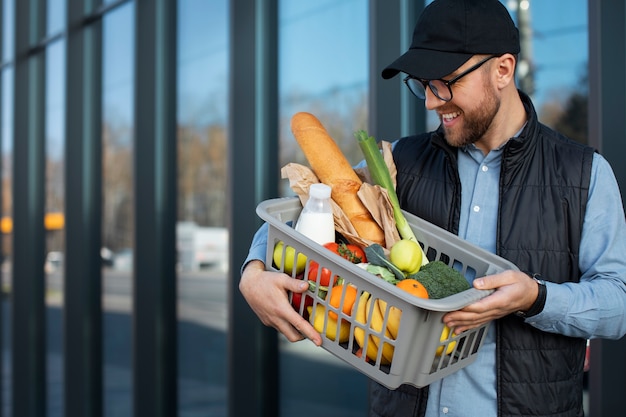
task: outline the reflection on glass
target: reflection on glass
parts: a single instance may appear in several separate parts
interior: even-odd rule
[[[50,36],[62,31],[65,26],[66,16],[66,4],[67,0],[47,0],[47,4],[46,8],[47,12],[47,34]]]
[[[63,298],[64,257],[65,231],[63,226],[64,200],[64,165],[65,131],[64,127],[65,83],[65,41],[58,41],[48,46],[46,57],[46,109],[45,144],[45,201],[46,255],[44,269],[46,277],[46,320],[50,325],[47,338],[47,352],[62,352],[62,329],[60,317],[62,318]],[[64,357],[60,354],[48,354],[47,359],[48,379],[47,404],[49,413],[63,413],[64,377],[62,370],[64,366]]]
[[[14,0],[5,0],[0,2],[0,7],[3,7],[2,14],[3,19],[0,26],[0,30],[2,31],[2,58],[0,61],[7,61],[12,60],[14,48],[14,39],[13,35],[14,31]]]
[[[228,232],[226,227],[227,147],[226,127],[228,118],[227,96],[228,78],[228,1],[179,0],[178,24],[178,137],[178,203],[177,242],[179,267],[178,278],[178,323],[179,411],[181,415],[197,413],[208,415],[226,415],[227,381],[226,356],[227,304]]]
[[[524,2],[520,1],[517,7],[514,3],[511,10],[520,28],[522,46],[528,49],[527,62],[519,62],[518,71],[531,77],[530,88],[537,112],[543,122],[573,139],[583,143],[587,143],[587,123],[586,112],[588,92],[588,45],[587,10],[588,2],[584,0],[560,1],[546,2],[534,1]],[[522,89],[526,83],[517,83]],[[559,19],[548,18],[558,15]]]
[[[13,97],[13,69],[10,67],[0,71],[0,95],[1,104],[0,123],[1,159],[0,164],[2,172],[0,215],[2,219],[0,225],[2,239],[0,243],[0,271],[2,290],[11,291],[12,265],[12,236],[9,232],[6,220],[11,218],[13,213],[12,198],[13,184],[12,175],[13,149],[13,109],[12,105]],[[12,320],[2,320],[2,346],[3,352],[10,352],[10,339],[6,336],[12,334]],[[7,317],[12,307],[10,297],[2,297],[2,318]],[[7,404],[6,399],[11,398],[12,392],[11,384],[5,384],[3,388],[3,404]],[[4,370],[12,368],[11,355],[3,354],[1,363]]]
[[[47,218],[51,220],[57,219],[55,215],[64,213],[64,168],[65,132],[64,125],[65,115],[64,111],[65,99],[64,93],[65,89],[65,42],[56,42],[49,46],[47,54],[46,79],[46,187],[45,212],[52,214]],[[47,221],[46,225],[48,232],[46,236],[47,251],[62,251],[64,246],[64,230],[56,228],[62,225],[57,222]]]
[[[102,270],[104,353],[104,416],[132,415],[132,327],[131,323],[132,295],[132,267],[134,215],[133,178],[133,145],[132,141],[133,111],[134,8],[131,2],[104,16],[103,23],[103,129],[102,136],[103,192],[102,245],[114,252],[114,266]]]

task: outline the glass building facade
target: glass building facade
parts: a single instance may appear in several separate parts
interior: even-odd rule
[[[437,121],[403,86],[400,78],[381,80],[380,70],[409,46],[414,20],[428,1],[327,0],[315,3],[296,0],[0,0],[0,130],[2,298],[0,343],[3,347],[0,416],[318,416],[323,415],[364,416],[367,412],[367,378],[332,355],[306,342],[291,343],[260,323],[237,291],[238,273],[254,232],[262,222],[253,214],[260,200],[292,194],[279,169],[289,162],[306,163],[289,129],[290,116],[299,110],[317,114],[352,163],[363,159],[352,132],[363,128],[384,141],[436,127]],[[502,0],[521,29],[522,48],[517,85],[533,97],[541,120],[575,139],[595,146],[612,162],[623,188],[626,174],[617,157],[626,153],[625,5],[607,0]],[[589,401],[593,417],[608,415],[617,395],[610,397],[611,366],[602,361],[624,345],[597,342],[596,374]]]

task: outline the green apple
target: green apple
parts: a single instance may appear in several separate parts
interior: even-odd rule
[[[418,243],[412,240],[406,239],[402,239],[395,243],[390,250],[390,261],[398,268],[409,275],[418,272],[422,264],[422,250]]]
[[[298,253],[296,260],[296,250],[288,245],[284,251],[285,260],[284,258],[284,272],[291,275],[293,272],[295,262],[296,275],[301,274],[305,270],[307,258],[302,253]],[[273,260],[277,268],[280,268],[283,263],[283,249],[284,243],[279,240],[274,249],[273,256]]]

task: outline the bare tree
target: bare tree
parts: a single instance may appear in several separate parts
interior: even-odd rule
[[[130,140],[131,132],[130,126],[106,124],[103,129],[103,245],[115,250],[133,246],[134,211],[133,174],[133,151]]]

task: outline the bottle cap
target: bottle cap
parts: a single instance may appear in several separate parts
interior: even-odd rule
[[[325,184],[321,183],[317,183],[311,185],[309,189],[309,195],[311,198],[324,199],[328,199],[331,194],[331,187]]]

